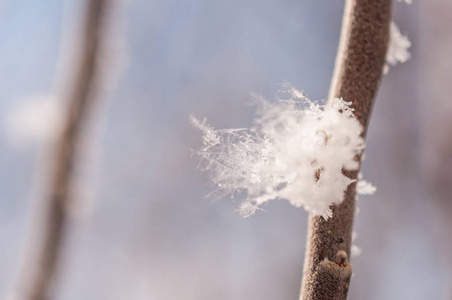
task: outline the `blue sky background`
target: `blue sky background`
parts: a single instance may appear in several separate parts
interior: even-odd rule
[[[86,192],[87,212],[73,218],[65,241],[64,258],[55,288],[55,299],[220,299],[298,299],[304,254],[307,213],[282,201],[272,201],[264,207],[266,211],[244,219],[235,211],[237,204],[227,199],[214,202],[203,197],[211,191],[206,175],[198,171],[196,158],[191,156],[191,149],[199,148],[201,134],[187,123],[189,114],[207,118],[215,128],[243,127],[252,124],[251,91],[272,99],[281,82],[286,81],[303,90],[312,99],[324,99],[327,95],[337,47],[344,1],[318,0],[233,0],[229,1],[193,0],[135,0],[121,6],[116,15],[120,20],[115,37],[123,46],[121,61],[125,62],[113,89],[106,96],[87,130],[86,154],[80,169],[79,182]],[[425,24],[436,20],[415,2],[412,6],[395,3],[395,21],[413,43],[411,61],[391,69],[385,77],[377,100],[368,135],[367,159],[364,164],[364,176],[378,187],[376,195],[359,199],[360,214],[356,219],[357,244],[364,252],[353,260],[355,273],[350,292],[350,299],[444,299],[451,281],[449,265],[443,261],[449,245],[439,238],[436,211],[424,186],[419,163],[423,140],[422,83],[431,55],[426,46],[435,41],[435,33],[427,31]],[[21,103],[42,95],[54,95],[67,69],[57,67],[63,34],[70,41],[69,24],[76,23],[81,1],[19,0],[2,2],[0,11],[0,120],[4,120]],[[40,191],[36,183],[42,181],[46,164],[38,161],[46,152],[45,143],[37,141],[18,146],[12,142],[5,130],[0,130],[0,298],[5,298],[11,288],[30,221],[32,202],[39,201]]]

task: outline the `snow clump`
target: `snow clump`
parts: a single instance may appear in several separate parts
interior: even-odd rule
[[[289,99],[271,103],[262,98],[258,99],[259,110],[252,128],[217,130],[207,124],[205,119],[201,121],[191,116],[191,123],[203,132],[203,146],[197,153],[201,158],[201,166],[210,173],[211,181],[223,196],[244,193],[247,199],[240,205],[240,211],[243,216],[250,216],[264,203],[273,199],[286,199],[294,206],[304,208],[314,214],[327,218],[332,216],[330,205],[342,203],[345,189],[354,181],[344,175],[343,169],[351,171],[358,170],[359,166],[358,157],[363,151],[365,144],[361,134],[363,127],[354,115],[351,103],[340,99],[335,99],[327,104],[319,104],[306,98],[301,91],[289,86],[284,92],[289,95]]]
[[[384,67],[384,73],[386,74],[389,70],[389,65],[394,66],[400,63],[404,63],[410,58],[410,54],[408,50],[411,46],[411,43],[406,35],[402,35],[397,25],[393,22],[391,22],[390,27],[390,39],[388,48],[386,56],[386,64]]]

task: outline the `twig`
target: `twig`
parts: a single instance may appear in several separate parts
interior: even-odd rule
[[[39,227],[38,242],[35,249],[29,249],[31,260],[25,268],[25,272],[31,271],[20,278],[17,298],[27,300],[41,300],[49,298],[52,283],[55,279],[56,270],[61,256],[63,239],[67,223],[67,213],[68,202],[72,201],[74,189],[73,183],[74,179],[74,173],[83,123],[93,104],[99,80],[99,57],[107,10],[111,0],[88,0],[86,4],[83,26],[80,40],[77,44],[80,48],[77,54],[75,75],[66,93],[67,101],[67,109],[65,119],[55,145],[54,154],[50,172],[50,187],[44,199],[44,217],[41,223],[35,225]]]
[[[392,6],[392,0],[346,0],[340,41],[337,58],[329,95],[329,101],[336,97],[352,102],[352,106],[355,110],[355,115],[364,127],[363,137],[366,133],[374,100],[380,83],[389,39],[389,26],[391,18]],[[344,194],[344,201],[338,206],[332,206],[333,217],[327,220],[322,217],[310,215],[302,287],[300,299],[326,299],[341,300],[346,299],[352,273],[352,267],[349,262],[355,206],[356,183],[352,183]],[[343,172],[351,178],[356,179],[359,171],[351,172]],[[360,161],[361,157],[355,158]]]

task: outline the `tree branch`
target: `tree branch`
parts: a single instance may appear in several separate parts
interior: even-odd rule
[[[19,299],[36,300],[49,299],[51,284],[54,279],[58,263],[60,259],[64,234],[68,222],[67,217],[68,202],[73,198],[74,188],[73,183],[74,173],[83,123],[93,104],[99,81],[99,55],[107,10],[110,0],[88,0],[86,4],[83,26],[80,40],[74,44],[80,47],[75,58],[76,62],[74,76],[65,95],[67,99],[67,109],[64,123],[57,139],[53,155],[53,160],[50,171],[50,187],[44,199],[44,214],[41,223],[37,224],[39,230],[38,243],[30,252],[30,256],[23,275],[19,280]]]
[[[389,38],[389,25],[391,20],[392,0],[346,0],[340,41],[333,78],[330,89],[329,98],[330,103],[333,98],[342,98],[346,101],[351,101],[356,116],[364,128],[363,136],[365,137],[373,104],[381,79]],[[352,231],[355,208],[356,183],[352,183],[347,189],[344,196],[344,200],[340,205],[332,207],[333,217],[327,220],[322,217],[310,215],[308,229],[307,245],[301,294],[299,299],[328,299],[341,300],[346,299],[352,273],[352,267],[349,261],[352,238]],[[359,171],[343,171],[348,177],[356,179]],[[361,157],[356,158],[361,162]]]

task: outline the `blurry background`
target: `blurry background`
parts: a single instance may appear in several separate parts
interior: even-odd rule
[[[302,275],[307,219],[307,213],[282,201],[271,201],[252,217],[244,219],[235,210],[240,199],[215,201],[204,198],[212,189],[205,174],[197,170],[198,159],[190,154],[201,145],[201,133],[189,125],[188,116],[206,117],[215,128],[243,127],[251,125],[254,111],[249,93],[256,92],[271,100],[283,79],[303,91],[312,99],[322,100],[327,96],[337,48],[344,1],[318,0],[239,0],[221,1],[199,0],[134,0],[122,5],[115,15],[113,62],[117,62],[100,106],[90,120],[79,175],[80,194],[64,244],[64,255],[54,299],[155,299],[159,300],[186,299],[297,299]],[[356,243],[362,250],[361,255],[353,258],[354,272],[349,299],[452,299],[452,198],[452,139],[451,96],[452,65],[451,4],[440,0],[416,1],[410,6],[398,2],[394,4],[395,21],[412,42],[411,59],[405,64],[391,68],[383,80],[370,125],[363,173],[378,189],[374,196],[361,197],[357,203],[361,211],[355,220]],[[11,288],[35,205],[39,200],[48,136],[56,126],[58,111],[52,101],[56,101],[60,76],[65,74],[61,51],[70,51],[71,26],[77,26],[83,1],[69,0],[2,0],[0,6],[0,296],[5,299]]]

